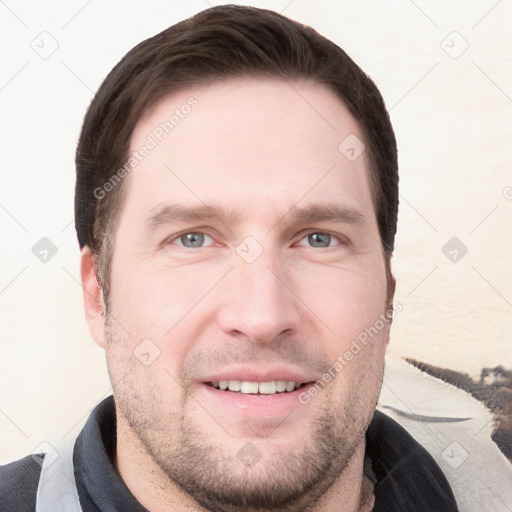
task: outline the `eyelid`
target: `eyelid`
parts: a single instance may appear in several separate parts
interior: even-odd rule
[[[174,234],[165,238],[161,245],[164,246],[169,244],[186,248],[182,245],[175,243],[178,240],[184,235],[191,233],[201,234],[211,239],[211,243],[204,247],[209,247],[218,244],[216,238],[208,228],[201,227],[203,228],[195,228],[182,230],[181,232]],[[349,243],[348,238],[344,235],[327,230],[317,229],[309,229],[301,231],[294,239],[296,241],[291,245],[295,245],[303,241],[308,236],[315,233],[323,234],[327,234],[331,236],[331,238],[336,239],[339,243],[327,247],[325,248],[334,247],[340,245],[345,245]]]
[[[303,231],[298,235],[297,240],[294,244],[298,244],[304,240],[307,237],[312,234],[325,234],[329,235],[332,239],[336,239],[340,243],[333,245],[331,245],[325,248],[330,248],[335,247],[341,245],[347,245],[348,241],[347,237],[338,233],[335,233],[328,230],[316,229],[309,229],[304,231]]]
[[[209,247],[214,245],[217,243],[215,237],[205,228],[193,228],[191,229],[186,229],[176,234],[174,234],[168,237],[163,241],[162,246],[171,245],[187,249],[194,249],[189,247],[186,247],[181,244],[176,243],[181,237],[187,234],[191,234],[191,233],[204,235],[210,239],[212,243],[196,248],[197,249],[204,247]]]

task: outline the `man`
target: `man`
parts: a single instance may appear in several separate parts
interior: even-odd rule
[[[82,277],[86,315],[93,339],[105,349],[114,395],[96,406],[73,446],[59,447],[57,460],[31,456],[1,468],[0,500],[1,510],[176,511],[451,511],[458,510],[450,486],[431,456],[395,422],[375,409],[380,391],[393,308],[394,279],[390,271],[398,204],[397,152],[393,131],[382,99],[374,84],[340,48],[310,29],[273,12],[246,7],[224,6],[209,9],[136,46],[112,71],[98,91],[86,115],[77,152],[76,227],[82,254]],[[372,340],[362,343],[360,333],[373,328]]]

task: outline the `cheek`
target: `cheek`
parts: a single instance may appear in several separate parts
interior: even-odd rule
[[[300,279],[295,280],[300,297],[307,308],[314,312],[317,318],[330,334],[331,341],[329,350],[344,350],[346,346],[362,332],[374,325],[385,309],[387,290],[384,267],[382,263],[382,268],[376,268],[369,271],[358,268],[327,268],[323,269],[313,267],[307,271],[300,272]]]
[[[145,323],[142,318],[129,320],[116,315],[116,311],[123,312],[121,304],[115,304],[111,312],[108,342],[106,348],[106,357],[108,369],[114,392],[119,405],[132,424],[150,428],[150,423],[154,422],[153,428],[168,428],[167,421],[171,418],[162,416],[161,411],[177,412],[182,396],[182,388],[179,382],[179,374],[184,355],[173,348],[167,347],[154,335],[149,335],[146,329],[137,329]]]
[[[203,264],[198,268],[187,267],[171,268],[166,264],[146,265],[142,262],[137,265],[118,264],[116,271],[112,273],[112,290],[111,299],[114,315],[132,336],[138,340],[151,339],[175,366],[184,359],[198,335],[199,331],[212,317],[215,308],[213,291],[226,272],[225,264]]]

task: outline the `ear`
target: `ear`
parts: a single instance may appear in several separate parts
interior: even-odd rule
[[[396,288],[396,279],[390,270],[389,274],[388,283],[388,295],[387,297],[388,309],[392,311],[393,309],[393,304]]]
[[[391,315],[391,318],[389,318],[386,338],[386,354],[389,348],[390,333],[392,322],[394,317],[399,310],[395,309],[394,304],[394,297],[396,289],[396,280],[390,269],[388,272],[388,288],[387,301],[386,316]]]
[[[105,324],[103,291],[97,275],[94,255],[89,247],[85,246],[82,250],[81,255],[81,279],[82,283],[85,313],[91,335],[97,344],[101,347],[106,348],[105,335]]]

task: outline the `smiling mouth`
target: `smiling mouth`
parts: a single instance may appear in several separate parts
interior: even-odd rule
[[[307,384],[299,382],[291,381],[279,380],[264,382],[257,382],[233,380],[222,380],[218,382],[209,382],[205,384],[221,391],[227,391],[245,394],[260,395],[265,395],[287,393],[292,392]]]

